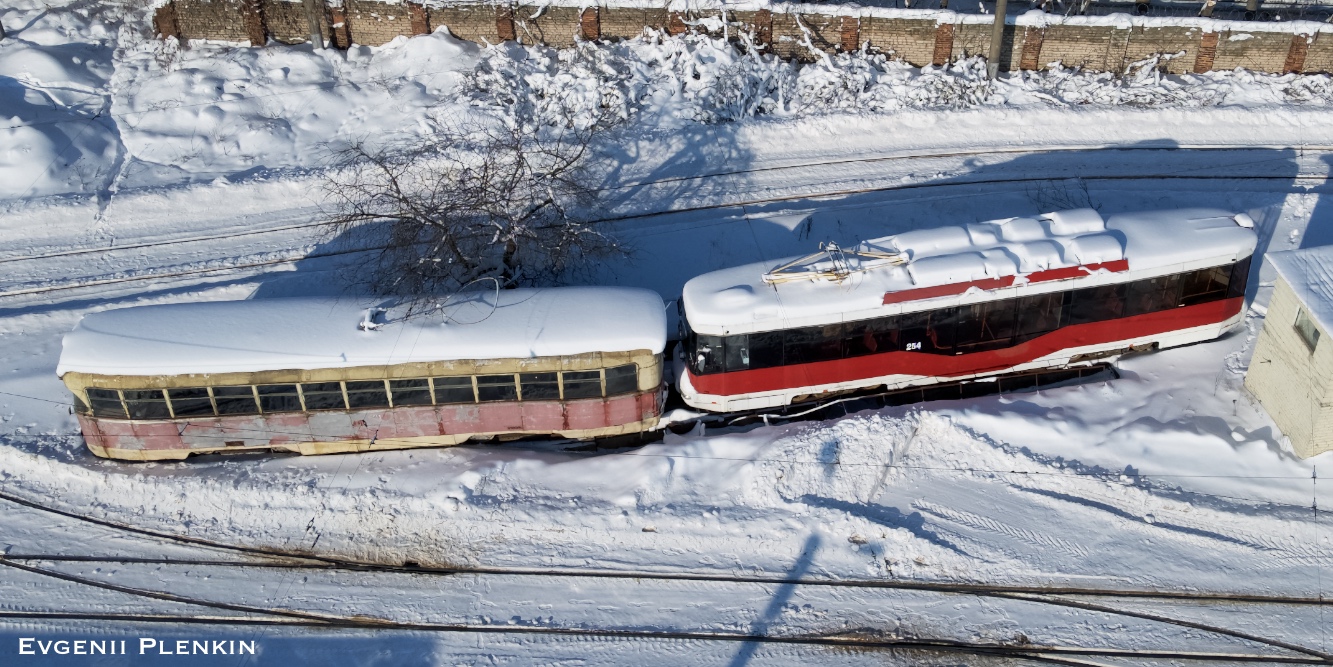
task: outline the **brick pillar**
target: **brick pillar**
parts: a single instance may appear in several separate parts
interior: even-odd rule
[[[1201,36],[1200,43],[1193,69],[1193,73],[1204,73],[1212,70],[1215,62],[1216,53],[1220,38],[1220,34],[1216,32],[1206,32]]]
[[[1303,72],[1310,42],[1316,37],[1313,35],[1293,34],[1287,57],[1284,64],[1283,73],[1298,73]]]
[[[685,33],[689,29],[684,20],[684,15],[678,12],[670,12],[668,20],[667,29],[668,35],[679,35]]]
[[[420,3],[408,1],[407,6],[410,20],[411,30],[413,35],[423,35],[431,33],[427,8]]]
[[[512,6],[497,6],[496,22],[498,38],[502,41],[513,41],[517,39],[514,17],[514,11]]]
[[[600,39],[600,13],[598,7],[586,7],[582,12],[580,19],[580,34],[582,39],[586,41],[595,41]]]
[[[339,49],[348,49],[352,43],[352,39],[347,17],[347,12],[345,7],[329,7],[330,33],[330,40],[333,46]]]
[[[241,0],[239,8],[243,24],[248,38],[252,46],[263,46],[267,43],[268,33],[261,0]]]
[[[847,16],[841,16],[840,49],[845,52],[857,51],[860,47],[860,21],[859,17]]]
[[[184,40],[180,33],[177,21],[176,7],[174,1],[156,9],[153,19],[154,28],[157,34],[164,38],[171,37],[175,37],[183,42]]]
[[[772,14],[770,10],[766,9],[762,9],[757,11],[754,18],[755,38],[757,44],[763,51],[767,51],[771,50],[772,36]]]
[[[1023,44],[1019,68],[1021,70],[1037,70],[1041,68],[1040,55],[1044,39],[1044,28],[1037,28],[1029,27],[1024,29]]]
[[[933,65],[940,66],[946,65],[951,62],[955,28],[955,24],[939,24],[935,33],[933,53],[931,62]]]

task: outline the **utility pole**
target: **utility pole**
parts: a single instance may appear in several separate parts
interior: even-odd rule
[[[1001,57],[1007,7],[1007,0],[996,0],[994,21],[987,63],[988,78],[993,80],[998,76],[999,68],[999,62]]]
[[[303,5],[308,23],[308,27],[310,31],[310,41],[316,50],[325,48],[322,32],[322,27],[324,15],[323,0],[303,0]]]

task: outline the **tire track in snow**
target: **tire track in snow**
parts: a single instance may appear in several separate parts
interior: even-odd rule
[[[912,502],[912,507],[928,514],[972,529],[1006,536],[1039,548],[1053,548],[1080,558],[1088,556],[1089,551],[1081,546],[1046,534],[1014,527],[996,520],[962,510],[953,509],[922,500]]]

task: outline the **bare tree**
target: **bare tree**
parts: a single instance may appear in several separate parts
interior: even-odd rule
[[[337,234],[372,232],[377,247],[369,271],[360,278],[363,285],[378,293],[427,296],[448,293],[478,278],[494,277],[505,287],[549,284],[591,265],[595,259],[625,252],[619,243],[591,221],[597,213],[593,146],[602,126],[539,127],[495,124],[442,130],[430,142],[373,148],[362,142],[350,146],[333,156],[339,165],[325,185],[333,210],[328,229]]]

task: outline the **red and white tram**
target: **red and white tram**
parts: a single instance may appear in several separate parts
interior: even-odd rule
[[[1250,217],[1217,210],[1191,209],[1115,215],[1106,220],[1093,209],[1078,210],[910,232],[866,242],[850,251],[831,246],[811,256],[736,267],[699,276],[686,283],[681,303],[685,329],[677,386],[686,404],[700,409],[725,412],[774,407],[864,390],[883,390],[1075,364],[1135,350],[1176,346],[1216,338],[1241,321],[1246,281],[1257,240]]]
[[[374,324],[375,303],[346,299],[281,299],[145,306],[88,314],[65,340],[58,373],[75,397],[82,430],[89,448],[98,456],[132,460],[182,459],[194,453],[273,448],[310,454],[449,445],[472,439],[505,439],[539,434],[584,439],[639,433],[656,429],[664,398],[662,363],[666,324],[661,297],[647,290],[605,287],[480,291],[449,303],[444,313]]]

